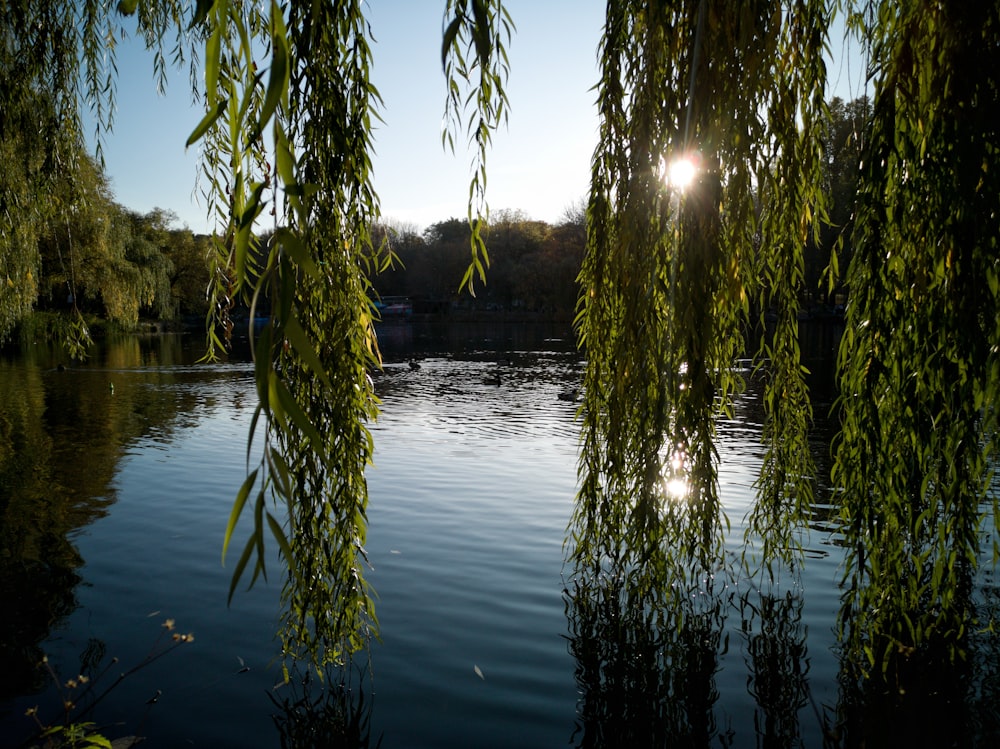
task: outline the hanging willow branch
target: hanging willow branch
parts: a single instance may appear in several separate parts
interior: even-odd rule
[[[765,34],[770,59],[761,57],[765,76],[776,79],[761,92],[767,105],[767,139],[761,146],[762,167],[757,173],[762,244],[755,278],[760,315],[771,309],[777,314],[772,336],[764,340],[761,353],[767,383],[764,396],[767,419],[764,432],[766,451],[756,487],[757,495],[747,528],[747,539],[760,538],[760,560],[769,572],[774,559],[793,566],[801,556],[797,533],[807,520],[813,496],[814,465],[806,443],[812,415],[799,343],[799,295],[804,289],[804,250],[811,237],[818,243],[820,228],[825,221],[827,196],[822,187],[826,166],[823,146],[828,113],[824,100],[826,73],[823,58],[830,18],[823,2],[794,2]]]
[[[224,556],[244,509],[252,505],[253,527],[234,569],[230,594],[249,567],[253,579],[265,572],[265,534],[274,537],[289,572],[282,592],[283,650],[286,658],[306,657],[318,667],[341,661],[366,644],[377,628],[372,593],[365,579],[368,492],[365,475],[374,447],[368,427],[379,411],[367,370],[380,366],[368,277],[391,260],[368,234],[380,212],[371,182],[372,126],[379,118],[380,97],[370,81],[371,39],[362,1],[271,3],[269,10],[235,0],[202,5],[196,22],[206,27],[206,115],[188,141],[204,140],[210,197],[226,228],[217,236],[209,346],[222,347],[233,326],[228,311],[241,299],[254,305],[266,298],[272,315],[253,345],[259,403],[248,444],[248,475],[237,496],[226,532]],[[509,35],[510,21],[500,4],[477,1],[447,6],[456,18],[447,30],[443,58],[453,93],[477,71],[468,128],[479,158],[470,193],[470,220],[475,228],[485,209],[485,157],[492,131],[506,114],[506,61],[501,34]],[[287,220],[266,247],[258,246],[253,230],[275,184],[284,192],[280,210]],[[476,231],[468,280],[484,270],[485,250]],[[456,98],[448,98],[452,124],[465,122]],[[274,144],[273,167],[263,144],[268,127]],[[272,513],[267,498],[284,510]]]
[[[848,552],[841,623],[844,631],[849,679],[896,672],[914,658],[951,658],[959,653],[974,616],[969,593],[980,550],[980,529],[985,511],[997,512],[988,487],[996,452],[1000,318],[1000,174],[996,168],[1000,133],[994,113],[1000,108],[1000,5],[921,2],[882,4],[868,27],[875,91],[869,147],[865,157],[854,239],[855,253],[848,276],[851,292],[840,356],[840,406],[843,427],[835,450],[834,481],[839,490]]]
[[[609,3],[601,49],[600,140],[593,159],[587,254],[581,274],[580,333],[588,355],[579,495],[572,526],[572,562],[585,575],[610,564],[620,571],[657,562],[701,574],[720,565],[724,516],[718,496],[714,421],[740,383],[731,365],[742,350],[750,297],[781,307],[782,319],[795,321],[805,233],[822,214],[819,150],[812,140],[822,108],[822,48],[827,21],[823,2],[732,4],[692,0],[682,3]],[[806,435],[808,408],[794,324],[781,324],[765,350],[770,360],[767,405],[781,432],[769,431],[769,455],[751,528],[764,536],[768,558],[786,558],[790,533],[808,497],[800,477],[809,475]],[[670,165],[680,157],[695,161],[695,180],[685,188],[668,180]]]
[[[282,641],[285,658],[307,657],[317,668],[339,662],[367,643],[376,625],[372,595],[364,579],[367,493],[365,472],[374,448],[367,426],[378,414],[367,370],[380,364],[366,279],[372,263],[381,260],[367,233],[378,216],[378,204],[370,183],[371,124],[377,116],[378,94],[369,82],[370,52],[367,26],[360,2],[277,4],[259,13],[252,4],[216,2],[203,16],[208,32],[206,63],[207,114],[190,139],[205,138],[218,214],[228,219],[224,233],[216,239],[218,251],[213,291],[223,334],[231,330],[227,309],[240,297],[254,305],[266,298],[272,314],[253,344],[259,403],[248,443],[248,461],[254,459],[253,443],[257,439],[257,461],[237,495],[226,534],[227,548],[240,516],[253,497],[253,528],[234,569],[230,597],[249,564],[254,576],[266,573],[264,534],[274,536],[288,570],[282,594]],[[258,245],[253,229],[267,207],[273,179],[285,190],[282,210],[288,221],[264,248]],[[274,141],[273,169],[262,138],[268,127]],[[262,49],[271,55],[266,67],[256,60]],[[283,512],[271,512],[268,496]],[[214,345],[225,343],[213,330]]]
[[[506,92],[509,64],[506,50],[515,25],[500,0],[447,0],[444,18],[445,22],[442,46],[442,64],[448,85],[442,143],[453,151],[457,132],[465,128],[469,144],[474,150],[469,195],[468,218],[471,229],[471,261],[460,285],[474,295],[476,278],[485,283],[489,257],[485,242],[481,233],[488,219],[486,196],[487,177],[486,164],[493,133],[502,124],[506,124],[509,111],[509,102]]]

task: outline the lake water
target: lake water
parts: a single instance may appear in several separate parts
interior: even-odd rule
[[[221,541],[234,494],[244,475],[245,439],[254,404],[252,372],[246,361],[197,366],[202,344],[197,338],[166,336],[108,341],[89,362],[58,371],[59,353],[40,348],[0,360],[0,543],[0,669],[0,746],[17,746],[32,728],[25,711],[36,704],[47,723],[59,723],[59,695],[36,665],[44,652],[62,681],[81,672],[81,661],[110,663],[102,687],[171,640],[162,623],[169,618],[195,639],[130,675],[101,701],[93,716],[111,737],[140,733],[149,747],[268,747],[304,745],[289,728],[304,711],[281,710],[305,696],[321,711],[316,682],[305,692],[281,685],[274,633],[282,573],[274,560],[270,579],[226,602],[230,571],[220,565]],[[566,328],[540,326],[437,326],[406,322],[380,331],[387,367],[374,380],[384,411],[374,428],[376,466],[371,470],[368,550],[381,634],[351,685],[373,741],[385,747],[545,747],[610,745],[581,716],[592,712],[594,698],[567,619],[563,542],[576,488],[577,435],[574,404],[557,397],[579,382],[583,363]],[[804,537],[807,559],[801,579],[786,582],[795,602],[776,640],[763,598],[737,574],[718,613],[718,645],[707,673],[681,675],[709,694],[707,728],[684,746],[823,746],[822,724],[838,703],[835,624],[841,551],[819,505],[814,528]],[[761,454],[759,398],[752,388],[737,401],[735,419],[719,425],[720,491],[733,528],[729,551],[736,556]],[[796,686],[792,707],[777,715],[761,669],[780,644],[783,672]],[[810,343],[814,372],[829,372],[834,336],[827,329]],[[829,381],[817,378],[818,414],[824,413]],[[828,474],[821,418],[816,457]],[[499,371],[500,386],[484,383]]]

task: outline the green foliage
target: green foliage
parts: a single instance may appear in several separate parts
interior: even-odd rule
[[[485,231],[485,242],[491,257],[490,282],[485,289],[492,300],[504,309],[510,309],[515,302],[542,295],[532,287],[545,282],[545,278],[539,278],[536,267],[547,233],[548,226],[542,222],[530,221],[524,213],[507,210],[493,212]]]
[[[157,210],[145,216],[120,208],[111,198],[107,179],[94,160],[88,157],[81,157],[76,172],[68,179],[59,181],[53,198],[62,209],[62,214],[48,222],[40,242],[40,249],[45,303],[51,308],[70,311],[71,316],[81,310],[100,312],[110,321],[128,328],[136,324],[141,311],[159,318],[170,318],[174,313],[171,296],[172,263],[161,248],[167,233],[166,216]]]
[[[20,56],[27,53],[21,46],[26,41],[12,24],[11,10],[5,5],[0,8],[0,78],[0,161],[4,166],[0,173],[0,257],[3,261],[0,283],[0,342],[7,337],[17,322],[32,310],[39,291],[40,260],[38,246],[39,234],[52,212],[51,203],[45,199],[45,190],[51,177],[53,156],[62,146],[61,138],[49,141],[46,136],[57,134],[54,122],[57,115],[52,101],[40,94],[39,70],[27,70]],[[18,81],[19,75],[28,79],[24,82]]]
[[[907,5],[885,4],[866,26],[876,80],[870,141],[866,150],[854,239],[854,256],[848,275],[851,294],[840,358],[840,408],[843,427],[836,448],[833,476],[840,495],[848,559],[842,615],[851,678],[891,676],[913,659],[957,656],[971,619],[969,591],[979,552],[982,512],[990,511],[989,483],[996,451],[1000,295],[997,279],[1000,183],[996,169],[998,132],[993,112],[999,107],[1000,6],[992,2],[970,7],[931,3]]]
[[[170,306],[181,315],[205,315],[207,311],[207,301],[205,291],[210,277],[209,262],[212,245],[211,238],[204,235],[195,235],[188,229],[172,229],[163,241],[161,249],[169,261],[173,271],[170,278]]]
[[[447,0],[442,48],[442,64],[448,85],[448,93],[445,114],[446,126],[442,132],[442,143],[454,150],[455,134],[464,124],[469,143],[475,147],[472,178],[470,182],[468,220],[472,230],[470,241],[472,253],[471,262],[460,285],[474,295],[476,278],[485,283],[489,257],[482,230],[488,219],[486,196],[487,177],[486,163],[494,129],[507,121],[509,107],[506,86],[510,68],[505,45],[509,45],[514,23],[500,0]]]
[[[601,130],[593,162],[588,222],[588,248],[581,275],[580,338],[588,353],[579,494],[571,531],[572,560],[578,571],[663,564],[665,569],[711,570],[721,561],[721,531],[725,521],[718,498],[714,421],[739,383],[730,365],[741,352],[750,299],[778,308],[779,326],[762,353],[771,360],[765,401],[772,419],[765,435],[768,451],[749,530],[763,538],[765,559],[794,559],[790,529],[808,506],[810,467],[806,440],[809,406],[799,360],[796,289],[802,278],[802,245],[822,213],[820,127],[823,111],[825,3],[815,2],[747,4],[735,18],[721,3],[691,1],[666,7],[637,3],[609,3],[600,57],[602,73],[598,96]],[[695,161],[695,182],[685,187],[668,182],[670,165],[681,157]]]
[[[102,304],[113,321],[133,322],[142,306],[157,314],[169,312],[169,295],[163,295],[166,267],[157,254],[123,234],[124,226],[112,227],[111,217],[119,212],[111,203],[101,163],[102,138],[112,123],[116,93],[115,41],[124,30],[118,14],[137,10],[123,5],[116,11],[111,3],[97,2],[52,4],[35,0],[15,0],[0,4],[0,156],[5,167],[0,175],[0,253],[5,273],[0,282],[0,341],[39,304],[66,309],[75,326],[66,346],[79,355],[89,340],[79,314],[80,292],[93,304]],[[170,53],[174,62],[183,62],[191,36],[184,27],[184,2],[142,3],[135,15],[136,30],[154,53],[154,70],[161,86],[165,80],[165,56],[162,43],[169,28],[177,29],[177,43]],[[96,162],[85,154],[81,124],[81,98],[90,105],[95,116],[98,157]]]
[[[471,232],[468,222],[461,219],[453,218],[432,225],[425,231],[422,241],[398,242],[394,245],[394,251],[400,259],[400,264],[386,273],[373,276],[372,282],[381,293],[384,281],[397,274],[396,267],[402,269],[406,276],[406,285],[399,293],[412,294],[422,294],[437,300],[453,298],[456,294],[455,279],[461,277],[468,265],[469,247]]]

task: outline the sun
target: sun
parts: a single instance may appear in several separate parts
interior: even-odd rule
[[[693,158],[685,156],[674,160],[669,164],[667,172],[667,179],[670,186],[682,191],[689,187],[694,180],[697,174],[697,166]]]

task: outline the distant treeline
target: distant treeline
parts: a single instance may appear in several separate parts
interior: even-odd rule
[[[146,214],[135,213],[113,201],[107,178],[94,158],[79,161],[74,175],[48,188],[58,196],[40,207],[16,234],[0,240],[0,253],[9,274],[0,292],[0,341],[9,336],[17,324],[30,335],[42,335],[59,321],[61,312],[79,312],[92,319],[108,321],[127,328],[142,319],[200,322],[207,312],[206,290],[211,274],[226,271],[210,267],[212,238],[172,227],[177,217],[161,208]],[[408,297],[415,313],[446,314],[467,311],[514,314],[553,319],[571,319],[579,296],[577,280],[586,248],[586,207],[583,201],[568,208],[556,225],[533,219],[521,211],[499,210],[492,212],[484,234],[489,260],[486,282],[477,282],[475,297],[459,288],[470,259],[470,230],[466,219],[448,218],[424,229],[389,220],[371,228],[373,242],[384,245],[393,258],[387,268],[369,273],[374,297]],[[871,113],[867,98],[846,102],[835,98],[829,105],[830,117],[827,144],[828,223],[821,226],[818,242],[810,239],[800,297],[804,309],[830,308],[844,300],[847,289],[824,284],[832,261],[845,268],[851,256],[850,232],[857,184],[860,146]],[[258,237],[262,247],[270,240],[270,233]]]
[[[562,221],[555,225],[531,219],[522,212],[503,210],[492,213],[485,240],[489,256],[489,265],[486,283],[478,283],[475,298],[464,290],[459,293],[459,286],[470,259],[470,229],[467,220],[453,218],[433,224],[421,234],[411,227],[390,222],[375,228],[374,241],[385,241],[394,258],[391,267],[370,277],[375,292],[381,297],[404,296],[411,300],[415,313],[445,313],[453,311],[515,312],[553,318],[569,318],[573,315],[577,297],[576,279],[580,269],[586,244],[585,212],[582,205],[567,210]]]

